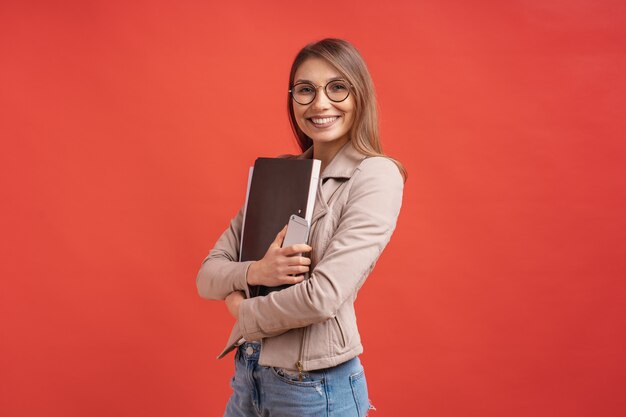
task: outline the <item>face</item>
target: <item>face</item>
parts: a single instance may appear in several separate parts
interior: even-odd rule
[[[355,112],[354,96],[352,91],[346,99],[340,102],[334,102],[329,99],[324,91],[324,85],[335,79],[341,79],[345,80],[335,68],[321,58],[309,58],[302,63],[295,72],[294,84],[301,82],[308,82],[318,87],[314,99],[311,103],[304,105],[299,104],[292,99],[292,104],[296,121],[300,129],[316,144],[328,143],[341,144],[349,141],[349,132],[354,120]]]

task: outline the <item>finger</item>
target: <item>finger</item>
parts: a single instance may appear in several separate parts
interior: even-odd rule
[[[245,298],[245,293],[242,291],[238,290],[230,293],[226,296],[225,300],[230,300],[237,297],[244,298]]]
[[[304,275],[286,275],[282,277],[281,276],[281,281],[285,284],[295,284],[303,281],[304,279]]]
[[[287,258],[288,260],[288,266],[303,265],[310,265],[311,263],[311,259],[303,256],[292,256]]]
[[[285,225],[281,231],[277,234],[275,239],[273,243],[279,246],[279,248],[282,244],[287,230],[287,225]]]
[[[283,255],[287,256],[291,256],[298,253],[307,253],[311,251],[312,247],[306,244],[296,244],[283,248]]]
[[[309,271],[309,267],[304,265],[296,265],[294,266],[290,266],[288,269],[288,273],[293,275],[294,274],[301,274],[305,273]]]
[[[296,283],[302,282],[304,279],[304,275],[294,275],[293,277],[292,275],[293,282]]]

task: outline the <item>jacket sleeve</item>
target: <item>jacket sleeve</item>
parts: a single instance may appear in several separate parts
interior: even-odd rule
[[[239,290],[244,291],[248,297],[249,293],[246,277],[247,271],[252,261],[242,262],[238,262],[239,256],[239,250],[244,208],[242,207],[237,214],[231,221],[229,226],[221,235],[212,249],[204,260],[197,275],[196,281],[198,293],[202,298],[218,300],[224,300],[229,293]]]
[[[337,228],[323,256],[311,272],[309,279],[285,289],[268,295],[244,300],[240,305],[238,324],[245,340],[255,340],[280,334],[289,329],[307,326],[334,317],[342,304],[357,292],[370,272],[393,233],[402,202],[403,180],[395,163],[385,157],[372,157],[363,161],[355,173],[351,189]]]

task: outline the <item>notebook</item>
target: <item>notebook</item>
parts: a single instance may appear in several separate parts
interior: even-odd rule
[[[270,245],[274,240],[279,231],[287,224],[291,215],[295,214],[306,219],[310,225],[312,218],[321,165],[321,161],[313,159],[257,158],[254,167],[250,167],[240,246],[240,261],[258,260],[262,259]],[[288,286],[271,287],[261,286],[250,286],[250,296],[266,295],[273,291],[282,289]]]

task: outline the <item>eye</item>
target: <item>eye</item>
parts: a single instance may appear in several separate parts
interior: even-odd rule
[[[298,84],[300,85],[296,85],[294,89],[297,94],[307,95],[308,94],[313,94],[315,90],[314,90],[313,86],[312,86],[308,84]]]
[[[335,81],[330,84],[329,87],[331,91],[338,92],[344,91],[348,89],[347,83],[346,83],[342,81]]]

